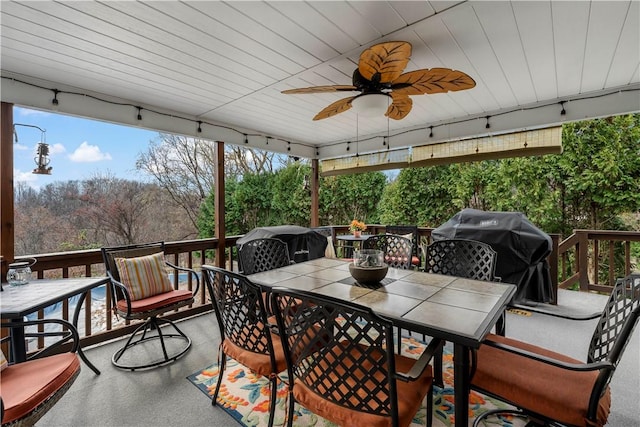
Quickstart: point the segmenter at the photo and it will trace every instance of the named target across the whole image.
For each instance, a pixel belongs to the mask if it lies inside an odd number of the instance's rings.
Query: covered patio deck
[[[171,365],[148,371],[130,372],[119,370],[110,363],[111,357],[120,343],[116,341],[96,345],[85,350],[88,357],[103,373],[98,377],[84,365],[79,378],[63,398],[38,422],[37,426],[178,426],[225,426],[236,425],[235,421],[219,407],[212,407],[208,398],[187,380],[187,376],[209,365],[217,360],[220,339],[215,317],[211,311],[182,321],[180,325],[193,342],[193,346],[186,356]],[[512,313],[507,313],[507,336],[529,341],[583,360],[585,356],[596,320],[572,321],[532,312],[530,316]],[[612,406],[607,426],[617,427],[636,426],[640,423],[640,329],[636,329],[612,381]],[[559,290],[561,299],[566,305],[581,311],[599,311],[606,301],[606,296],[563,290]]]

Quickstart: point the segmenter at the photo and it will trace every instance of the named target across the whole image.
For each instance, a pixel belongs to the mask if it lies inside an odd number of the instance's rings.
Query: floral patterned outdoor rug
[[[267,426],[269,405],[269,382],[267,378],[254,375],[251,371],[232,359],[228,359],[225,374],[218,397],[218,407],[222,408],[242,426]],[[445,388],[434,387],[433,412],[433,427],[448,427],[454,424],[453,372],[452,355],[446,348],[443,361]],[[187,377],[190,381],[209,397],[213,396],[219,372],[218,363],[214,364]],[[473,391],[470,396],[469,415],[469,426],[471,426],[474,418],[486,410],[508,406],[504,403]],[[294,427],[336,427],[334,424],[314,414],[303,407],[296,405]],[[274,425],[282,426],[285,420],[287,400],[287,387],[284,381],[279,381]],[[525,420],[507,415],[498,417],[489,417],[484,426],[520,427],[525,425]],[[418,358],[425,344],[413,338],[402,338],[402,354]],[[425,426],[426,410],[424,406],[414,417],[411,427]],[[286,371],[279,376],[286,380]]]

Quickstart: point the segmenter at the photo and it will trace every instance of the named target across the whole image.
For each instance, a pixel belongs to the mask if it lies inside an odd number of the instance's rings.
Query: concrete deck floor
[[[103,372],[96,376],[84,363],[80,376],[67,393],[36,425],[44,427],[153,426],[195,426],[222,427],[238,425],[221,408],[211,406],[209,399],[188,381],[186,377],[216,361],[220,339],[214,313],[209,313],[180,322],[181,328],[194,341],[191,350],[180,360],[170,365],[148,371],[130,372],[117,369],[111,363],[111,356],[122,343],[118,341],[96,346],[86,350],[87,357]],[[574,321],[532,312],[530,316],[507,313],[507,336],[527,341],[584,360],[596,320]],[[640,427],[640,327],[636,329],[611,384],[613,400],[608,427]],[[606,297],[561,290],[558,310],[572,312],[586,312],[599,311],[606,301]]]

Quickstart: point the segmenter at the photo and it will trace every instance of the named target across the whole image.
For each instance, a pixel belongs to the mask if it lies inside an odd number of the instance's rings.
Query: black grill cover
[[[324,257],[326,247],[328,242],[326,237],[308,228],[295,225],[279,225],[281,226],[259,227],[252,230],[236,241],[239,248],[243,243],[260,238],[277,238],[287,243],[289,254],[292,261],[299,262]]]
[[[490,244],[497,253],[497,262],[495,275],[501,278],[502,282],[516,284],[518,288],[512,302],[525,304],[527,300],[546,303],[551,302],[553,297],[551,276],[547,259],[552,250],[552,239],[529,221],[524,214],[516,212],[494,212],[471,209],[464,209],[455,215],[445,223],[433,230],[432,235],[433,240],[440,240],[453,238],[472,239]]]

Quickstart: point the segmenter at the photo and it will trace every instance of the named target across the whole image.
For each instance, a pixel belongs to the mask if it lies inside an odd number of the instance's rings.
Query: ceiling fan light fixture
[[[383,93],[369,93],[367,94],[363,94],[356,97],[352,100],[352,106],[356,113],[362,116],[371,117],[384,115],[392,101],[390,95]]]
[[[409,95],[433,94],[470,89],[476,86],[475,81],[468,75],[460,71],[446,68],[421,69],[408,72],[403,71],[410,61],[411,51],[411,43],[404,41],[391,41],[377,44],[366,49],[361,53],[357,69],[353,72],[351,85],[330,85],[284,90],[284,94],[301,94],[352,91],[362,92],[357,96],[350,96],[337,100],[320,111],[313,117],[314,121],[328,118],[351,109],[363,116],[387,115],[388,119],[401,120],[412,110],[412,101]]]

